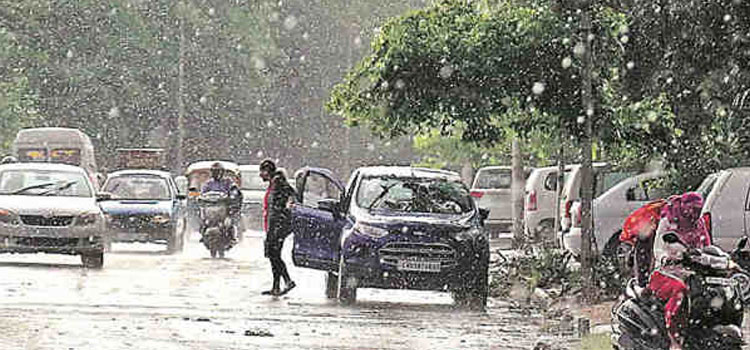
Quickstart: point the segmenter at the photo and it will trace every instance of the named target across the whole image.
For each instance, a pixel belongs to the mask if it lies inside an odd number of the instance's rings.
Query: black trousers
[[[283,245],[284,238],[274,238],[268,237],[265,243],[265,255],[270,261],[272,267],[273,281],[273,289],[280,289],[280,280],[282,277],[287,285],[291,280],[284,262],[281,257],[281,253]]]

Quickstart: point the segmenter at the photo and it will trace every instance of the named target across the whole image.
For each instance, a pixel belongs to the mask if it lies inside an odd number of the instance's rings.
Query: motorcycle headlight
[[[96,223],[99,218],[99,213],[93,212],[89,213],[84,213],[79,215],[76,220],[76,224],[79,225],[90,225]]]
[[[388,230],[368,225],[361,224],[357,223],[353,228],[354,232],[360,235],[365,236],[371,238],[381,238],[389,234]]]
[[[0,223],[11,224],[15,225],[18,224],[18,216],[13,212],[9,210],[5,209],[0,209]]]
[[[167,215],[157,215],[152,218],[152,222],[153,222],[156,224],[164,224],[169,223],[170,219],[171,218]]]

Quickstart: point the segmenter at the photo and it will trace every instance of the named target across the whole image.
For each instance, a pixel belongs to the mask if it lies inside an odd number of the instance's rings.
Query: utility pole
[[[185,127],[185,117],[186,111],[184,101],[185,73],[185,42],[184,13],[185,9],[184,2],[181,2],[179,8],[179,42],[178,75],[178,91],[177,100],[178,106],[177,139],[176,162],[175,167],[177,173],[181,173],[184,165],[185,158],[184,149]]]
[[[581,0],[581,30],[583,37],[583,46],[582,61],[583,65],[581,95],[583,107],[584,131],[581,140],[583,156],[582,162],[581,203],[582,234],[581,241],[581,264],[583,296],[586,300],[591,300],[593,292],[593,277],[591,243],[592,231],[592,201],[593,197],[592,156],[592,132],[594,112],[594,107],[592,93],[592,42],[594,38],[592,34],[591,11],[591,0]]]
[[[512,178],[511,187],[512,219],[513,241],[516,248],[523,246],[524,240],[523,224],[524,196],[524,188],[525,176],[521,160],[521,152],[518,138],[514,136],[512,143]]]

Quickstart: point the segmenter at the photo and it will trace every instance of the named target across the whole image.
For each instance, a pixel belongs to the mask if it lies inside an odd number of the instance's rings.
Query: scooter
[[[709,349],[714,350],[740,350],[744,343],[741,329],[743,318],[744,307],[750,300],[750,275],[735,262],[741,251],[747,244],[747,237],[739,241],[735,250],[730,255],[713,245],[699,250],[689,250],[681,264],[694,273],[686,280],[689,290],[689,295],[685,300],[689,319],[686,328],[680,331],[684,340],[683,347],[686,350]],[[635,286],[635,280],[631,279],[627,285],[623,299],[612,308],[612,333],[611,342],[614,350],[669,350],[670,342],[664,320],[664,302],[650,295],[647,290],[640,289]],[[664,237],[666,243],[679,243],[678,235],[668,232]]]
[[[212,258],[224,258],[225,252],[232,248],[236,241],[236,229],[230,214],[230,210],[232,199],[228,194],[221,192],[206,192],[197,198],[201,223],[201,228],[200,232],[202,237],[201,241],[209,251]]]

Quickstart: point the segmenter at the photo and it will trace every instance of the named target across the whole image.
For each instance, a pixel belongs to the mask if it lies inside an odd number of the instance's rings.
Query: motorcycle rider
[[[229,178],[225,177],[226,170],[220,162],[216,162],[211,166],[210,171],[211,178],[203,187],[201,193],[214,192],[222,192],[231,198],[229,212],[233,227],[234,227],[232,241],[236,242],[238,233],[236,232],[239,225],[240,216],[241,212],[242,196],[241,192],[235,183]],[[203,232],[203,223],[201,223],[201,232]]]
[[[690,276],[690,271],[680,264],[688,249],[700,249],[711,245],[710,235],[700,215],[703,204],[702,196],[694,192],[689,192],[682,195],[670,197],[667,201],[658,201],[650,203],[633,213],[626,221],[620,239],[636,243],[635,255],[637,279],[649,266],[657,265],[655,269],[648,280],[647,291],[666,303],[664,309],[664,319],[670,340],[670,350],[682,349],[683,340],[679,331],[686,326],[687,319],[682,303],[688,292],[686,278]],[[676,234],[680,241],[673,243],[666,243],[661,237],[666,234]],[[654,225],[658,213],[658,227]]]

